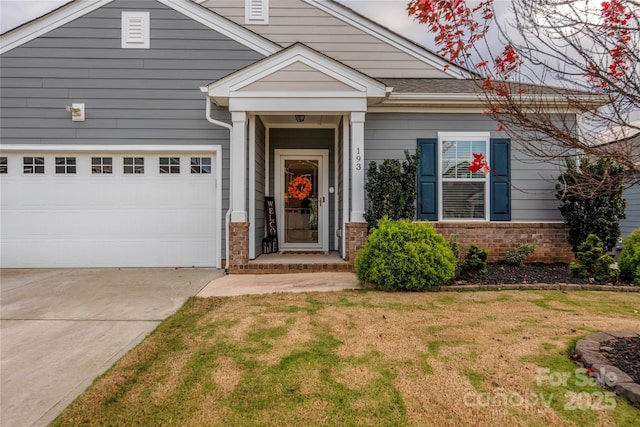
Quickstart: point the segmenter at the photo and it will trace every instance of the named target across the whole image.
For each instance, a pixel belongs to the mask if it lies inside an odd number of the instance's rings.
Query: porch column
[[[246,157],[246,124],[247,116],[246,112],[232,112],[232,117],[233,127],[231,149],[231,158],[230,191],[232,202],[231,222],[247,222],[246,197],[247,192],[246,185],[247,184],[246,173],[247,160]]]
[[[351,209],[349,217],[349,222],[345,224],[345,254],[348,261],[353,264],[357,254],[364,245],[367,238],[367,224],[364,218],[365,208],[365,191],[364,187],[365,183],[364,146],[364,130],[365,112],[352,112],[350,119],[350,167],[349,165],[351,181],[349,182],[351,198]]]
[[[364,187],[365,183],[364,146],[364,130],[365,112],[351,112],[351,192],[352,198],[351,205],[350,222],[354,222],[359,223],[366,222],[364,218],[365,208],[365,192]]]

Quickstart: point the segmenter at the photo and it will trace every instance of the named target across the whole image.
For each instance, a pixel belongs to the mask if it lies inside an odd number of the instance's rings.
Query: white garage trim
[[[0,152],[8,151],[49,152],[151,152],[216,152],[221,155],[223,150],[221,145],[121,145],[101,145],[51,144],[44,145],[32,144],[0,144]]]
[[[212,154],[215,158],[212,165],[215,169],[214,175],[208,175],[215,181],[210,184],[215,193],[211,199],[214,204],[214,211],[210,212],[213,223],[207,233],[212,233],[213,239],[209,250],[213,249],[213,253],[206,251],[210,254],[208,258],[216,268],[221,268],[222,241],[221,237],[222,229],[222,147],[218,145],[190,145],[186,146],[176,145],[125,145],[121,146],[105,145],[72,145],[68,144],[54,145],[34,145],[2,144],[0,150],[3,155],[24,155],[40,154],[51,160],[50,156],[67,154],[72,156],[76,154],[87,159],[94,153],[97,157],[101,154],[125,155],[137,153],[141,155],[152,154],[157,154],[161,156],[166,153],[186,156],[182,158],[187,162],[190,155],[201,153],[206,154]],[[52,166],[49,162],[45,175],[33,177],[34,181],[44,178],[50,181],[57,180],[63,186],[69,184],[74,177],[54,174]],[[153,158],[148,167],[153,167],[154,174],[157,173],[157,159]],[[183,162],[183,172],[189,173],[190,167],[188,163]],[[19,183],[12,178],[15,174],[7,177],[9,181],[2,176],[5,183],[12,180]],[[3,206],[3,209],[12,208],[9,206]],[[75,176],[79,179],[83,179],[83,176]],[[181,181],[186,184],[192,181]],[[114,178],[117,175],[114,168]],[[18,167],[22,170],[22,164]],[[26,178],[26,182],[32,178]],[[13,168],[17,166],[15,162]],[[79,170],[78,175],[82,175]]]

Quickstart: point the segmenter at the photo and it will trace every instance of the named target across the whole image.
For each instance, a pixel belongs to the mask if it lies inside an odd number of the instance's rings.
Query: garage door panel
[[[54,253],[47,249],[48,240],[29,239],[18,242],[2,242],[15,249],[9,254],[3,254],[6,263],[13,262],[20,263],[20,268],[42,268],[42,259],[47,259],[50,264],[71,267],[82,267],[89,265],[96,267],[138,267],[145,265],[171,267],[175,266],[190,267],[212,266],[215,262],[214,258],[207,255],[213,253],[213,244],[209,241],[183,241],[167,239],[137,240],[129,241],[121,239],[115,240],[97,240],[92,242],[84,240],[58,240],[57,249]],[[149,251],[149,245],[155,245],[157,250]],[[73,263],[69,259],[69,254],[74,254]],[[197,256],[190,254],[195,248]],[[120,255],[124,253],[130,254],[125,257]],[[81,245],[83,251],[77,251]]]
[[[113,174],[91,174],[91,157],[105,155],[76,155],[77,174],[55,175],[53,155],[45,156],[46,173],[42,176],[21,174],[22,155],[14,155],[9,164],[11,173],[2,177],[1,246],[2,267],[33,267],[200,266],[216,266],[217,215],[215,170],[213,174],[191,174],[188,166],[190,155],[182,153],[180,174],[159,174],[158,158],[166,155],[145,153],[145,174],[123,174],[121,167],[122,158],[138,154],[108,154],[113,160]],[[205,155],[215,160],[215,152]]]

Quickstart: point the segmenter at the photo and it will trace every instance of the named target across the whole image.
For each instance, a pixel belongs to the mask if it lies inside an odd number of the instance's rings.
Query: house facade
[[[543,262],[568,261],[572,256],[553,190],[558,167],[529,157],[516,140],[509,139],[482,112],[484,108],[467,71],[447,64],[442,58],[333,1],[319,0],[139,0],[77,0],[43,17],[2,35],[0,50],[2,137],[0,168],[2,191],[2,267],[197,266],[227,267],[230,272],[243,272],[248,264],[273,248],[265,246],[265,237],[276,237],[279,252],[336,252],[351,263],[367,237],[365,184],[367,164],[421,149],[416,218],[432,221],[438,231],[465,244],[475,242],[489,249],[495,260],[520,242],[537,242],[535,259]],[[472,173],[467,169],[475,154],[482,154],[489,162],[491,173]]]

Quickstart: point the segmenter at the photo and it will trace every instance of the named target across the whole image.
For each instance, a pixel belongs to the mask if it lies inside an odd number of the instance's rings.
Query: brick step
[[[353,265],[347,262],[333,263],[301,263],[297,264],[285,263],[260,263],[252,262],[248,264],[237,266],[231,266],[228,271],[229,274],[275,274],[298,273],[336,272],[353,272]]]

